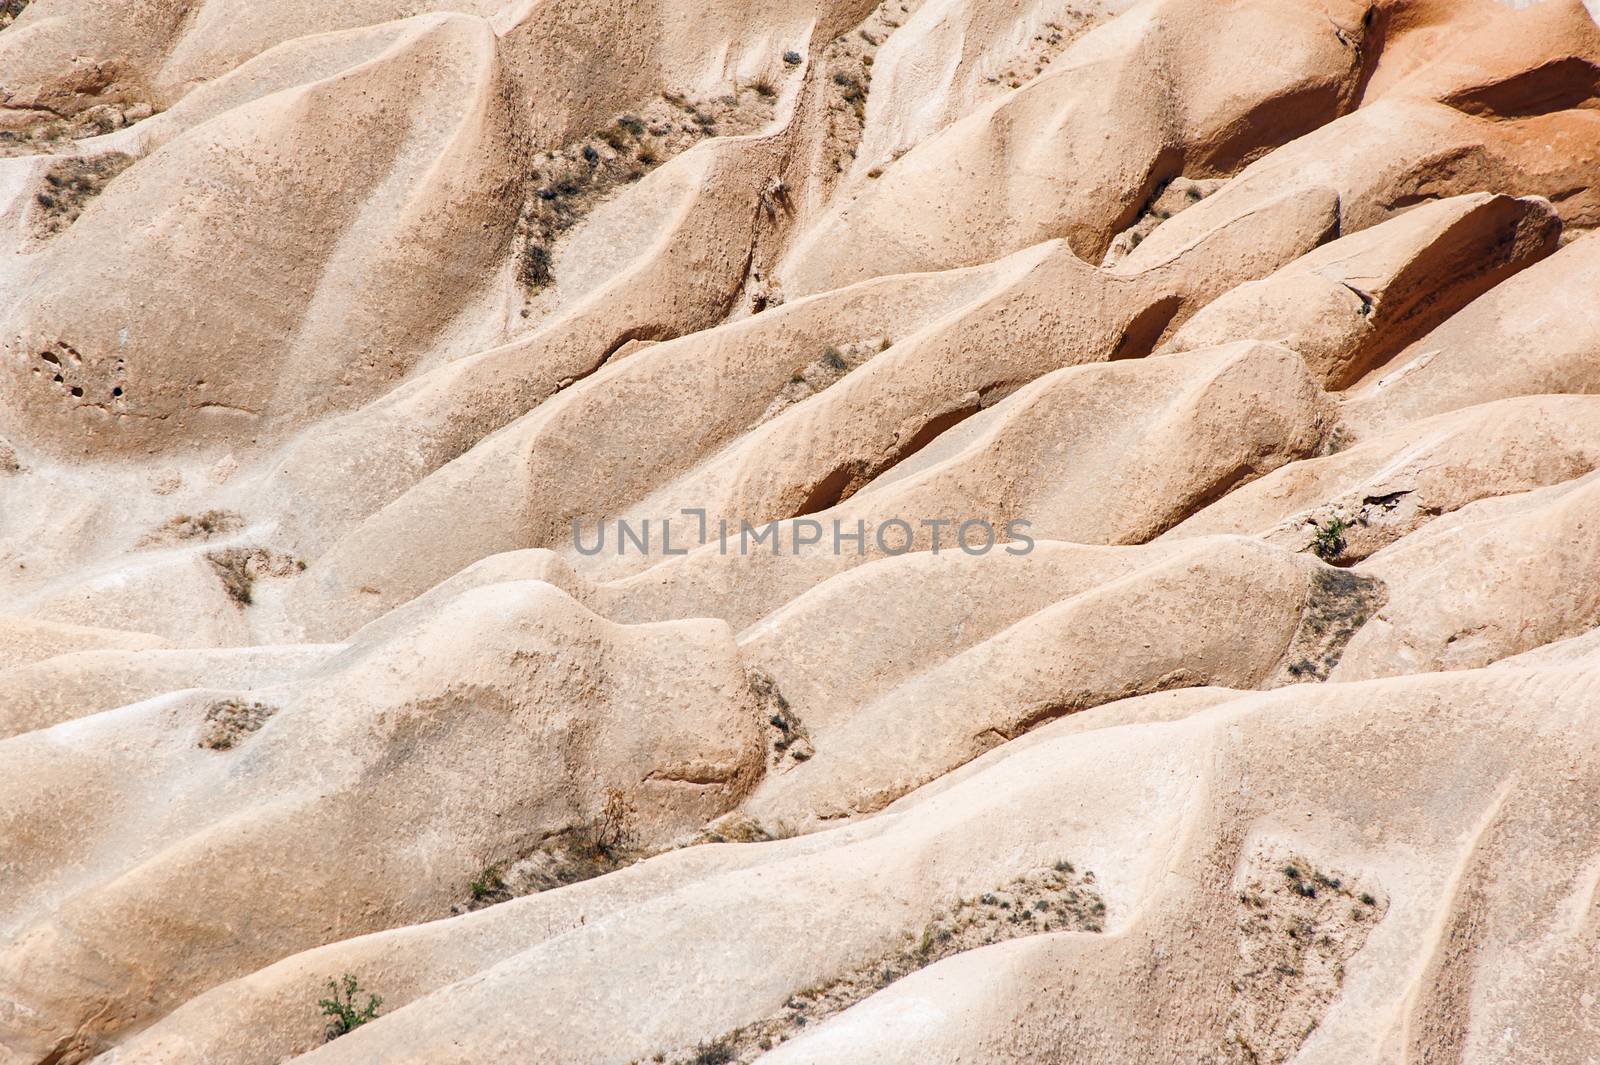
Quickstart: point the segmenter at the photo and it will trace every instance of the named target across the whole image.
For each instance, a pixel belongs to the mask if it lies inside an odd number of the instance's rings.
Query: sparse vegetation
[[[1315,531],[1312,549],[1316,555],[1326,561],[1336,560],[1347,546],[1344,535],[1350,526],[1340,516],[1332,516],[1324,523],[1314,526]]]
[[[888,955],[858,967],[825,984],[794,992],[777,1013],[676,1054],[659,1054],[653,1060],[670,1060],[676,1065],[696,1065],[703,1061],[749,1063],[809,1025],[821,1022],[913,972],[960,952],[1028,935],[1059,931],[1102,932],[1107,908],[1091,873],[1074,874],[1072,862],[1061,860],[1044,871],[1013,879],[1006,885],[938,911],[919,931],[908,933],[902,946]]]
[[[181,523],[180,536],[190,536],[199,535],[207,537],[215,533],[238,527],[237,516],[216,510],[209,510],[194,518],[181,518],[177,520]]]
[[[828,72],[828,138],[825,147],[829,164],[818,178],[826,179],[830,174],[843,174],[855,158],[864,132],[866,106],[876,52],[899,22],[889,4],[878,7],[854,32],[842,34],[828,43],[818,61],[822,70]],[[899,5],[898,15],[909,15],[918,4]]]
[[[339,980],[329,979],[327,983],[331,997],[318,1000],[318,1005],[323,1015],[329,1019],[325,1034],[326,1041],[331,1041],[375,1019],[383,1000],[379,996],[369,994],[365,1006],[357,1007],[356,1000],[362,991],[355,976],[345,973]]]
[[[486,868],[468,884],[468,899],[452,907],[452,913],[470,912],[517,897],[588,880],[630,865],[649,855],[636,842],[632,826],[637,813],[622,788],[608,788],[599,813],[580,825],[553,835],[523,857],[509,863],[496,863]]]
[[[218,575],[228,596],[241,608],[253,604],[255,582],[262,577],[284,577],[303,571],[306,567],[304,562],[282,553],[259,547],[235,547],[207,552],[205,557]]]
[[[1202,200],[1222,184],[1218,179],[1191,179],[1182,175],[1157,184],[1133,221],[1113,238],[1102,260],[1103,267],[1113,265],[1142,244],[1161,224]]]
[[[1353,442],[1351,431],[1342,421],[1338,421],[1327,430],[1317,450],[1317,456],[1323,456],[1336,454],[1349,448]]]
[[[1388,597],[1385,585],[1375,578],[1347,570],[1318,567],[1310,576],[1307,603],[1284,660],[1289,681],[1325,681],[1341,658],[1350,640],[1382,606]]]
[[[144,537],[140,542],[140,546],[153,546],[193,540],[208,540],[214,537],[238,531],[244,523],[241,517],[235,512],[211,509],[195,515],[185,513],[176,515]]]
[[[492,902],[505,901],[511,897],[499,867],[496,863],[485,868],[469,885],[469,892],[474,902]]]
[[[610,789],[605,805],[600,814],[577,829],[562,834],[524,863],[527,891],[534,892],[588,880],[631,864],[644,856],[634,845],[630,824],[633,812],[620,789]]]
[[[640,179],[650,170],[705,137],[719,132],[736,133],[749,132],[770,120],[777,88],[764,79],[711,100],[694,100],[680,93],[666,92],[639,113],[626,112],[582,140],[541,155],[529,175],[531,191],[518,222],[521,244],[516,271],[519,282],[532,295],[554,283],[553,264],[557,242],[604,198],[623,185]]]
[[[254,574],[250,570],[250,553],[237,549],[230,549],[225,551],[209,553],[206,557],[216,571],[229,598],[242,607],[253,603]]]
[[[833,83],[843,90],[842,98],[848,102],[854,104],[863,102],[865,98],[865,89],[860,80],[852,75],[842,72],[833,74]]]
[[[261,728],[272,715],[276,713],[276,708],[258,702],[224,699],[212,704],[207,710],[199,738],[199,746],[218,751],[232,750],[243,739]]]
[[[548,247],[541,243],[531,241],[524,246],[519,271],[519,278],[528,289],[536,291],[550,284],[553,279],[551,271],[551,259]]]
[[[807,731],[769,673],[757,668],[751,668],[746,672],[750,687],[765,721],[767,736],[769,769],[783,768],[789,762],[804,762],[816,753]]]
[[[594,850],[609,858],[614,858],[625,852],[631,841],[630,823],[635,811],[620,788],[607,789],[607,796],[600,814],[591,824],[588,836]]]
[[[43,184],[34,196],[38,211],[35,217],[35,232],[41,236],[49,236],[63,231],[75,222],[93,198],[99,195],[112,180],[135,161],[127,153],[113,152],[90,158],[67,158],[53,164],[44,176]]]
[[[726,1039],[720,1039],[711,1042],[699,1044],[691,1061],[693,1065],[724,1065],[734,1060],[734,1049]]]
[[[109,102],[92,105],[70,116],[62,116],[43,110],[35,112],[36,120],[25,128],[0,130],[0,157],[34,154],[68,154],[77,150],[76,140],[107,133],[131,125],[155,114],[155,108],[149,103],[117,103]],[[0,31],[10,23],[0,16]]]
[[[892,342],[888,336],[876,339],[865,339],[825,345],[815,360],[792,371],[788,382],[768,406],[756,424],[760,424],[780,414],[785,410],[836,384],[848,374],[891,346]]]
[[[1244,1065],[1287,1062],[1295,1055],[1343,984],[1345,961],[1359,950],[1373,925],[1386,911],[1372,891],[1355,891],[1347,882],[1350,878],[1325,872],[1300,855],[1274,863],[1259,853],[1237,894],[1239,959],[1231,984],[1234,994],[1223,1061]]]
[[[762,824],[741,811],[733,811],[711,822],[695,839],[694,843],[741,843],[762,842],[790,838],[796,835],[796,829],[787,822],[779,821],[769,825]]]

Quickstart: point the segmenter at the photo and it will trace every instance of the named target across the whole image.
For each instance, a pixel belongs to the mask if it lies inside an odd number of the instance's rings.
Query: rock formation
[[[0,0],[0,1065],[481,1065],[484,1061],[698,1064],[1593,1062],[1600,1048],[1600,191],[1600,21],[1581,0],[349,0]]]

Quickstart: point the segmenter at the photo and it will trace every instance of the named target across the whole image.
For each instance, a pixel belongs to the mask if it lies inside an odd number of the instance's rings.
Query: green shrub
[[[330,978],[327,982],[332,997],[319,1000],[318,1005],[323,1015],[330,1019],[327,1028],[327,1040],[333,1040],[376,1018],[383,999],[374,995],[368,995],[367,1005],[358,1009],[355,1004],[356,996],[362,992],[355,976],[345,973],[338,982]]]
[[[482,901],[498,895],[506,890],[506,884],[502,876],[498,865],[491,865],[486,868],[470,884],[471,897],[476,901]]]
[[[1344,534],[1349,528],[1349,524],[1339,517],[1332,517],[1324,524],[1316,527],[1315,539],[1311,548],[1317,556],[1327,561],[1331,561],[1339,557],[1346,545]]]

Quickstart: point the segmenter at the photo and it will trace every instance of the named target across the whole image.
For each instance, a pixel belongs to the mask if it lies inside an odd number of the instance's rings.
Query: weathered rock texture
[[[540,0],[0,0],[0,1065],[481,1065],[496,1062],[826,1065],[1594,1062],[1600,1039],[1600,195],[1600,26],[1580,0]]]

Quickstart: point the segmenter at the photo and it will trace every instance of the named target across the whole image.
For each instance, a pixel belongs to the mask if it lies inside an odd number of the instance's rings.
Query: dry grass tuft
[[[794,992],[779,1012],[691,1048],[653,1058],[679,1065],[695,1065],[706,1060],[728,1063],[749,1063],[811,1025],[815,1025],[911,973],[955,954],[1024,936],[1050,932],[1102,932],[1107,908],[1091,872],[1080,872],[1065,859],[1044,870],[1020,877],[976,898],[959,900],[946,910],[936,911],[920,931],[907,934],[901,948],[822,985]]]
[[[241,741],[261,728],[277,709],[258,702],[225,699],[212,704],[207,710],[199,738],[199,747],[217,751],[231,750]]]

